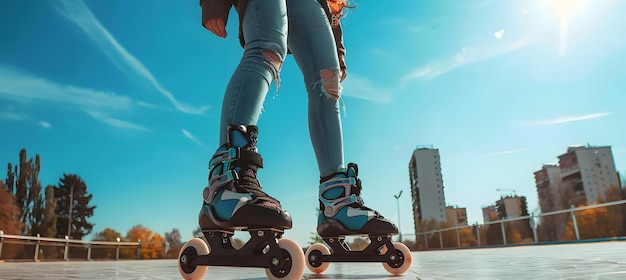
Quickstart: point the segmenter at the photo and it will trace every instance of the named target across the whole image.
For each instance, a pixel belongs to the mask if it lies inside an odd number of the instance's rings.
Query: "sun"
[[[569,29],[570,24],[573,19],[581,10],[587,1],[583,0],[547,0],[542,2],[545,3],[549,9],[553,10],[558,18],[559,26],[559,54],[563,56],[567,53]]]

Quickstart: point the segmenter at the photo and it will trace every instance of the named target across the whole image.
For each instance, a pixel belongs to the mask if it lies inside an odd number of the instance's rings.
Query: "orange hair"
[[[328,0],[328,4],[330,8],[332,13],[338,15],[336,14],[340,14],[344,7],[348,6],[346,0]]]

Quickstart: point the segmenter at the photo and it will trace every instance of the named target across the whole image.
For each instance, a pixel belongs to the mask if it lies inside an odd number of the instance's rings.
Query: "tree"
[[[41,185],[38,178],[40,170],[40,158],[38,154],[33,158],[28,159],[27,152],[23,147],[19,154],[19,162],[15,167],[9,162],[7,170],[6,187],[8,191],[14,194],[16,198],[16,203],[20,210],[20,219],[25,225],[21,233],[24,234],[34,234],[32,231],[33,224],[37,224],[41,222],[39,219],[42,215],[33,214],[34,211],[40,211],[35,208],[43,206],[43,200],[41,196]]]
[[[95,234],[94,241],[106,241],[115,242],[123,240],[122,234],[110,228],[105,228],[104,230]],[[117,251],[116,253],[117,248],[106,247],[101,249],[96,250],[94,245],[94,250],[92,250],[92,258],[112,259],[116,258]],[[126,254],[128,258],[132,258],[133,254],[133,250],[129,250],[125,248],[124,250],[128,252]],[[121,251],[120,255],[125,252]]]
[[[28,172],[30,166],[27,161],[27,154],[25,149],[22,149],[19,154],[19,163],[16,167],[15,173],[17,174],[17,180],[16,184],[15,191],[16,202],[21,211],[21,215],[20,220],[24,221],[28,213],[27,192],[26,180]]]
[[[579,211],[576,212],[576,220],[580,239],[583,240],[599,238],[612,237],[620,236],[623,226],[621,223],[622,219],[616,219],[610,216],[610,211],[605,207],[600,207],[598,208],[592,208]],[[574,230],[573,220],[570,218],[563,236],[563,240],[576,240],[575,229]]]
[[[192,236],[195,238],[203,238],[204,240],[204,235],[201,228],[199,226],[192,232]]]
[[[18,234],[22,231],[24,224],[19,220],[20,216],[20,210],[16,203],[16,199],[14,195],[10,193],[4,185],[4,183],[0,181],[0,229],[6,234]]]
[[[9,192],[2,181],[0,181],[0,229],[6,234],[20,234],[24,226],[24,224],[19,220],[20,216],[20,210],[16,203],[15,196]],[[16,244],[5,244],[2,249],[2,256],[6,259],[10,259],[14,257],[19,253],[22,252],[22,245]]]
[[[113,229],[109,228],[105,228],[104,230],[95,234],[94,241],[109,241],[114,242],[118,240],[118,237],[121,241],[123,239],[121,233],[118,232]]]
[[[12,164],[9,161],[7,171],[7,176],[5,182],[5,187],[7,188],[8,192],[12,194],[14,193],[15,177]]]
[[[45,201],[40,196],[34,204],[33,209],[33,221],[31,225],[31,234],[39,234],[45,237],[55,237],[57,232],[57,220],[58,216],[55,211],[57,205],[57,201],[54,195],[54,185],[48,185],[45,190]]]
[[[54,188],[54,196],[57,201],[56,212],[58,216],[56,224],[57,233],[57,237],[61,238],[68,236],[77,239],[81,239],[86,235],[90,234],[94,225],[87,220],[92,217],[96,206],[90,206],[89,204],[93,196],[87,192],[87,185],[77,174],[63,174],[58,186]],[[70,231],[68,234],[68,223],[70,226]]]
[[[310,246],[317,243],[324,243],[324,240],[315,232],[310,232],[310,236],[308,244]]]
[[[165,240],[169,245],[170,246],[168,250],[167,249],[166,257],[169,258],[177,258],[179,252],[183,245],[182,241],[181,240],[181,235],[178,229],[177,228],[173,228],[171,232],[166,232],[165,235]]]
[[[359,237],[357,237],[351,242],[349,244],[350,249],[354,251],[361,251],[365,249],[370,243],[370,240],[365,238]]]
[[[141,225],[136,225],[128,231],[126,239],[131,242],[141,242],[140,255],[140,259],[154,259],[161,258],[164,251],[163,245],[164,241],[163,237],[149,229]]]

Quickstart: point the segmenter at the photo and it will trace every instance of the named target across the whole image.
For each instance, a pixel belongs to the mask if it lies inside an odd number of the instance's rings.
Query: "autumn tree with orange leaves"
[[[162,258],[164,254],[164,238],[160,235],[145,227],[141,225],[136,225],[127,232],[126,240],[132,242],[141,242],[141,245],[139,255],[140,259],[153,259]]]

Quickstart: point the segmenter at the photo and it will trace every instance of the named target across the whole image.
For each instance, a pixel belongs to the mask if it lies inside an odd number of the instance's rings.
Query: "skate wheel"
[[[400,275],[406,272],[409,268],[411,264],[412,260],[411,252],[407,246],[402,243],[398,242],[392,242],[395,249],[394,259],[387,262],[383,263],[383,267],[390,273],[394,275]]]
[[[286,280],[301,280],[304,274],[304,263],[305,261],[304,254],[301,247],[295,242],[289,239],[281,239],[277,242],[282,251],[282,259],[284,263],[282,267],[266,268],[266,276],[271,280],[283,279]]]
[[[202,279],[207,271],[208,267],[206,266],[190,266],[184,265],[190,258],[201,255],[207,255],[209,252],[209,248],[203,240],[199,238],[194,238],[184,244],[179,253],[178,263],[179,271],[182,277],[187,280],[197,280]]]
[[[322,255],[330,255],[330,250],[323,244],[319,243],[315,243],[307,249],[305,256],[307,268],[312,272],[316,274],[321,274],[329,267],[330,263],[326,262],[326,263],[320,261]]]

